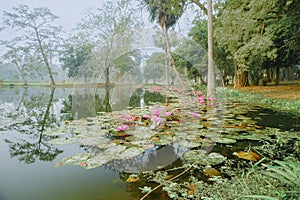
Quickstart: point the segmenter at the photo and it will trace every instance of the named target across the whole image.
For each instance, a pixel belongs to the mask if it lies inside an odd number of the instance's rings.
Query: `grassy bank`
[[[245,103],[255,105],[257,105],[270,108],[279,111],[292,113],[298,115],[300,115],[300,102],[299,97],[295,97],[295,93],[291,93],[290,96],[286,95],[287,90],[279,90],[272,92],[263,92],[259,90],[244,89],[242,90],[225,88],[226,96],[229,100]]]

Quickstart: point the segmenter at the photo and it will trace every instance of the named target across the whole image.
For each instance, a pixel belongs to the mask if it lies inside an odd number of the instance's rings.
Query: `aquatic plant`
[[[119,131],[126,131],[127,130],[129,126],[127,125],[120,125],[122,126],[118,126],[117,129]]]

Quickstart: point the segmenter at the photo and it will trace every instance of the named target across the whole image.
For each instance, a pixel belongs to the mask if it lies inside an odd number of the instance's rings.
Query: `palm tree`
[[[162,29],[163,35],[165,39],[165,50],[166,58],[165,62],[166,66],[166,77],[167,85],[169,86],[168,74],[168,70],[169,62],[170,61],[173,66],[175,71],[175,65],[171,55],[169,38],[168,31],[170,27],[174,26],[182,14],[185,3],[185,0],[178,1],[171,3],[170,1],[166,0],[142,0],[145,5],[146,5],[148,10],[150,14],[150,20],[151,22],[156,21]]]

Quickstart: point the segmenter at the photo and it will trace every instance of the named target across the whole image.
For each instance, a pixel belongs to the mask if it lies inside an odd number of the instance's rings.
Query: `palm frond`
[[[278,198],[270,197],[270,196],[256,195],[250,195],[243,197],[246,198],[261,199],[270,200],[280,200]]]
[[[276,179],[292,187],[299,187],[300,185],[300,163],[298,162],[293,162],[279,161],[276,161],[274,162],[279,165],[274,166],[268,166],[266,174],[271,177]]]

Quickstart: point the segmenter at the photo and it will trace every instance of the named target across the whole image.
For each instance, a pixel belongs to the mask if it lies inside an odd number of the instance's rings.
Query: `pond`
[[[257,140],[253,136],[252,132],[265,131],[265,127],[272,127],[281,130],[300,131],[299,117],[273,111],[267,109],[230,102],[222,102],[222,107],[214,99],[210,100],[210,107],[199,110],[194,99],[192,104],[188,104],[189,96],[202,102],[203,98],[200,94],[183,94],[173,95],[177,92],[174,88],[170,94],[162,92],[160,86],[149,89],[122,86],[111,89],[77,88],[57,88],[53,90],[46,88],[24,88],[18,87],[0,88],[0,185],[0,200],[24,200],[47,199],[80,200],[138,199],[143,195],[139,187],[146,186],[146,180],[141,180],[137,183],[133,183],[130,178],[132,174],[163,169],[172,166],[180,166],[187,162],[183,157],[190,149],[198,149],[215,152],[222,152],[226,157],[233,159],[232,151],[244,150],[248,146],[257,144]],[[155,193],[150,199],[169,199],[162,193]],[[148,121],[147,114],[152,109],[152,118],[158,121]],[[164,112],[165,118],[160,117],[156,112]],[[179,105],[180,95],[185,97]],[[141,137],[149,142],[141,143]],[[202,140],[208,138],[207,144]],[[241,141],[233,144],[236,139]],[[174,113],[168,112],[169,108]],[[81,156],[87,156],[84,160]],[[128,130],[118,130],[123,128]]]

